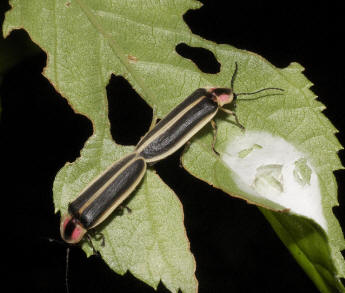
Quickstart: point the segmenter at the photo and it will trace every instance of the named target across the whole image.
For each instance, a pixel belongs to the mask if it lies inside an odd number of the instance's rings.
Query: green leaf
[[[199,133],[183,157],[183,164],[189,172],[232,195],[240,196],[250,202],[270,209],[263,212],[278,234],[321,291],[328,292],[328,288],[336,288],[343,291],[338,279],[345,276],[344,261],[339,251],[345,248],[340,227],[331,210],[337,203],[335,182],[332,171],[342,168],[336,153],[341,147],[334,136],[335,129],[320,112],[324,107],[309,90],[311,84],[301,73],[302,69],[297,63],[279,70],[257,55],[225,45],[217,45],[192,34],[183,21],[182,15],[188,10],[200,7],[197,1],[176,0],[171,2],[125,1],[93,1],[89,0],[59,1],[10,1],[14,9],[6,15],[4,30],[6,36],[14,29],[25,28],[31,37],[49,56],[44,74],[61,94],[67,99],[75,111],[88,117],[93,123],[94,131],[76,162],[66,165],[59,173],[54,184],[54,199],[57,210],[66,211],[67,203],[73,199],[88,182],[113,162],[132,149],[116,145],[111,139],[107,114],[106,86],[112,73],[126,77],[133,87],[145,100],[148,104],[157,109],[157,116],[162,117],[197,88],[208,86],[229,87],[235,61],[240,66],[235,85],[236,92],[248,92],[266,87],[279,87],[284,89],[284,95],[267,97],[257,100],[238,102],[237,112],[241,122],[246,128],[246,135],[230,122],[231,118],[221,114],[217,118],[219,133],[216,148],[223,153],[222,158],[216,157],[211,150],[212,131],[208,125]],[[196,291],[197,285],[193,276],[195,268],[182,224],[183,220],[181,207],[156,175],[149,173],[130,203],[133,214],[110,219],[102,226],[109,247],[99,248],[105,260],[116,272],[123,273],[128,270],[155,288],[159,279],[174,293],[179,287],[184,292]],[[236,152],[237,162],[248,162],[252,156],[267,149],[267,133],[282,140],[301,156],[293,161],[303,158],[307,159],[306,165],[312,170],[311,177],[318,182],[321,192],[316,194],[315,207],[320,207],[320,212],[309,215],[307,220],[301,211],[293,213],[287,202],[278,199],[284,197],[286,188],[291,186],[283,181],[274,181],[276,174],[264,175],[269,186],[278,182],[283,188],[276,193],[263,196],[249,184],[239,184],[240,175],[226,163],[224,157],[229,156],[228,146],[244,137],[252,137],[252,133],[260,133],[254,137],[264,141],[252,141],[250,145],[245,145]],[[180,43],[211,50],[222,66],[219,74],[204,74],[189,60],[184,59],[176,53],[175,46]],[[276,211],[287,211],[287,207],[291,212],[284,217],[283,229],[276,222]],[[319,253],[321,258],[322,268],[318,267],[317,258],[301,257]],[[154,215],[165,218],[163,227]],[[179,243],[171,243],[167,237],[179,239]],[[320,247],[311,244],[317,237]],[[139,235],[144,243],[136,243]],[[299,221],[299,229],[292,225]],[[303,240],[298,252],[295,248]],[[168,215],[159,211],[171,211]],[[257,167],[264,165],[256,161]],[[309,175],[302,175],[305,181]],[[90,254],[89,247],[83,246]],[[252,147],[256,144],[263,148]],[[177,254],[179,262],[175,264]]]
[[[156,289],[161,279],[170,292],[178,292],[179,287],[183,292],[195,292],[197,288],[197,282],[194,276],[195,268],[195,261],[190,252],[183,224],[183,213],[181,204],[175,195],[160,179],[153,171],[149,170],[140,186],[134,193],[127,205],[132,212],[124,212],[123,216],[116,213],[102,223],[98,230],[102,231],[105,241],[105,247],[100,242],[93,241],[95,248],[101,252],[103,258],[113,270],[122,275],[129,271],[135,276]],[[59,172],[54,185],[55,202],[55,206],[63,213],[67,212],[66,208],[71,199],[69,195],[77,195],[95,176],[101,172],[114,161],[122,157],[133,149],[128,147],[119,149],[111,140],[101,141],[90,139],[85,146],[80,158],[72,164],[68,164]],[[86,241],[82,246],[89,256],[94,253]],[[98,153],[101,148],[102,156]]]
[[[165,53],[162,49],[169,47],[162,42],[163,48],[156,47],[158,54],[151,48],[142,48],[143,37],[154,34],[152,40],[156,45],[168,31],[178,29],[175,25],[177,21],[186,28],[182,21],[182,15],[187,9],[200,6],[194,2],[181,1],[181,5],[173,5],[165,7],[152,7],[145,1],[130,2],[120,1],[112,7],[105,1],[69,1],[11,1],[13,9],[7,13],[3,31],[7,35],[14,29],[25,28],[34,42],[38,44],[47,54],[48,58],[44,74],[54,86],[68,101],[75,111],[88,117],[93,122],[94,132],[85,145],[78,160],[67,164],[59,172],[54,183],[54,200],[56,211],[66,212],[68,202],[75,198],[90,180],[99,174],[110,164],[133,149],[115,144],[111,138],[106,93],[106,86],[112,73],[125,76],[143,97],[159,97],[162,90],[157,84],[164,85],[165,81],[159,81],[161,66],[159,62]],[[160,280],[172,292],[177,292],[179,288],[184,292],[197,292],[197,281],[195,277],[195,262],[189,248],[189,244],[183,224],[183,216],[182,207],[176,196],[164,184],[157,175],[148,172],[146,178],[129,203],[132,213],[109,221],[100,227],[105,236],[106,245],[104,248],[95,243],[103,258],[114,271],[123,274],[128,270],[139,279],[156,288]],[[159,20],[168,20],[166,29],[160,27]],[[86,245],[82,246],[89,255],[91,249]],[[144,78],[146,74],[153,77]],[[134,64],[135,57],[139,60]]]
[[[284,96],[273,96],[251,101],[238,101],[237,113],[241,123],[247,128],[243,134],[240,129],[227,121],[228,117],[219,117],[218,122],[218,142],[215,148],[222,153],[220,158],[213,155],[210,149],[212,137],[210,132],[204,131],[205,136],[196,136],[183,158],[183,163],[194,175],[227,192],[262,207],[261,210],[281,239],[310,277],[322,292],[345,291],[340,281],[345,272],[344,260],[340,251],[345,248],[344,238],[340,227],[332,211],[332,207],[337,205],[337,191],[333,171],[342,168],[337,153],[342,147],[334,136],[336,130],[321,113],[324,108],[320,103],[314,100],[315,96],[309,91],[310,84],[301,73],[302,68],[295,63],[284,69],[275,69],[257,60],[249,62],[254,68],[261,67],[260,71],[256,73],[241,67],[248,82],[262,80],[256,88],[272,87],[271,81],[275,80],[275,87],[283,88],[285,92]],[[240,88],[241,93],[253,91],[255,87]],[[207,152],[207,160],[197,160]],[[237,84],[242,80],[240,75]],[[260,148],[254,147],[260,144]]]
[[[336,265],[330,256],[331,252],[328,242],[327,236],[320,226],[306,218],[287,214],[269,211],[260,207],[261,212],[265,215],[266,219],[270,222],[273,228],[283,242],[293,255],[297,261],[303,268],[321,292],[343,292],[344,290],[343,286],[339,278],[335,278],[334,273],[336,271]]]

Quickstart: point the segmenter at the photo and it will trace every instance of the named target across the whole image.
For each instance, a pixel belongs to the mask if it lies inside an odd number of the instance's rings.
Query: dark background
[[[46,61],[46,54],[41,52],[25,59],[5,74],[0,89],[2,108],[0,129],[2,154],[1,166],[2,172],[1,191],[3,223],[2,228],[3,257],[1,269],[11,291],[65,292],[65,263],[66,245],[48,242],[48,238],[59,239],[59,215],[55,215],[52,199],[52,184],[57,171],[68,161],[75,161],[83,144],[92,133],[91,122],[83,116],[74,114],[65,101],[41,74]],[[162,178],[178,195],[184,207],[186,229],[197,264],[196,275],[199,281],[199,292],[318,292],[315,287],[278,238],[257,208],[214,189],[191,176],[179,166],[180,152],[156,165],[156,170]],[[301,1],[296,3],[280,1],[274,6],[265,1],[245,2],[213,1],[203,1],[204,7],[197,11],[189,11],[184,17],[192,32],[217,43],[225,43],[257,53],[279,67],[284,67],[294,60],[306,68],[305,74],[315,85],[312,89],[327,107],[324,113],[341,133],[336,135],[343,145],[345,124],[342,104],[344,99],[344,28],[340,7],[326,3],[301,6]],[[87,259],[80,248],[72,247],[70,255],[69,285],[72,292],[154,292],[154,290],[129,274],[122,277],[111,271],[98,256]],[[123,78],[112,77],[108,91],[113,138],[120,144],[135,144],[146,131],[151,119],[151,111]],[[217,72],[217,64],[206,54],[180,45],[177,50],[182,55],[196,60],[202,70],[208,72]],[[341,224],[345,228],[344,171],[335,172],[339,188],[339,201],[342,206],[333,209]],[[22,40],[26,33],[16,32],[10,37]],[[157,292],[168,292],[161,284]]]

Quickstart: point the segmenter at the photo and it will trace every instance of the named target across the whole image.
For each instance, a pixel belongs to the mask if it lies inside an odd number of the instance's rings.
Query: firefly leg
[[[69,281],[68,277],[69,271],[69,260],[70,248],[68,247],[66,251],[66,261],[65,276],[65,280],[66,292],[69,293]]]
[[[96,233],[95,233],[94,237],[97,241],[101,240],[101,246],[104,247],[105,245],[105,238],[103,233],[99,232],[98,232]]]
[[[123,214],[125,209],[130,213],[133,211],[126,205],[121,205],[118,207],[119,213],[121,216]]]
[[[185,150],[188,150],[189,146],[190,148],[191,143],[191,142],[192,141],[188,140],[185,145]]]
[[[212,149],[214,153],[218,156],[220,156],[219,151],[218,153],[215,149],[215,147],[217,136],[217,130],[218,130],[216,122],[213,120],[211,120],[211,124],[213,129],[213,134]]]
[[[86,236],[87,241],[90,246],[92,249],[94,255],[99,255],[97,256],[101,255],[99,253],[95,248],[92,241],[91,237],[89,233],[87,233]]]
[[[222,108],[219,109],[226,113],[230,115],[234,116],[236,123],[236,124],[241,130],[245,130],[245,128],[239,121],[237,116],[235,112],[228,109]]]

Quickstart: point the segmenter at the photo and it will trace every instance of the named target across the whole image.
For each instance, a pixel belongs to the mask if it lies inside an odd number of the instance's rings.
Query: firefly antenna
[[[237,73],[238,69],[238,65],[236,61],[235,64],[235,70],[232,76],[231,81],[231,88],[234,92],[234,83]]]
[[[69,270],[69,259],[70,249],[71,248],[67,247],[66,254],[66,262],[65,275],[65,279],[66,293],[69,293],[69,280],[68,276]]]
[[[254,92],[248,93],[238,93],[237,96],[244,95],[250,95],[254,94],[267,90],[275,90],[284,91],[284,89],[272,87],[268,87],[268,88],[261,89]]]
[[[274,93],[272,94],[268,94],[254,98],[247,98],[238,99],[238,101],[249,101],[261,99],[261,98],[271,96],[282,95],[284,94],[278,93]],[[279,88],[275,88],[271,87],[273,88],[266,88],[250,93],[241,93],[237,94],[237,96],[242,95],[250,95],[254,94],[267,90],[275,90],[284,91],[284,89]]]
[[[236,93],[236,96],[245,95],[251,95],[255,94],[268,90],[275,90],[284,91],[284,89],[273,87],[270,87],[262,89],[252,92],[248,93]],[[238,64],[239,63],[235,62],[235,69],[231,79],[231,88],[234,93],[234,83],[237,75],[238,69]],[[242,100],[255,100],[263,97],[277,95],[283,95],[281,94],[269,94],[267,95],[261,96],[256,98],[246,99],[239,99]]]

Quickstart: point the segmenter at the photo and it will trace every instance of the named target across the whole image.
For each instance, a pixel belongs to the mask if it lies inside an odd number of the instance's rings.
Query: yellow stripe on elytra
[[[201,129],[217,114],[218,110],[218,108],[215,112],[210,114],[201,121],[191,130],[186,134],[184,138],[179,141],[171,148],[167,151],[151,158],[145,159],[147,163],[158,161],[168,156],[173,153],[183,145]]]
[[[136,181],[132,183],[130,187],[118,198],[114,204],[110,206],[90,228],[90,229],[96,226],[100,223],[104,221],[123,201],[132,193],[141,180],[146,171],[146,164],[144,160],[145,159],[141,159],[144,161],[144,167],[141,172],[139,176],[138,175]]]
[[[143,150],[153,141],[158,137],[165,132],[172,126],[187,112],[192,108],[203,100],[206,96],[201,96],[201,97],[189,105],[184,110],[179,112],[178,115],[174,116],[169,122],[160,129],[146,141],[137,149],[135,150],[139,153]]]
[[[136,156],[128,162],[113,175],[98,191],[93,194],[79,210],[79,214],[82,214],[87,207],[95,200],[99,197],[102,192],[114,181],[117,176],[123,172],[123,170],[124,170],[138,158]],[[115,200],[114,205],[119,206],[115,204],[118,202],[117,201],[116,202]]]

